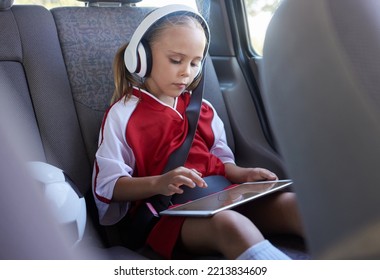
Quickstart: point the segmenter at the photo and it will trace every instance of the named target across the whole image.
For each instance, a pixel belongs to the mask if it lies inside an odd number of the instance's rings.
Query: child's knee
[[[289,209],[289,207],[297,207],[296,194],[292,192],[283,192],[285,193],[281,193],[278,197],[278,201],[279,205],[280,205],[286,208],[287,209]]]
[[[247,248],[252,245],[260,241],[264,240],[264,237],[254,224],[245,216],[237,212],[229,210],[221,212],[217,214],[212,218],[212,222],[215,230],[215,238],[218,238],[219,242],[224,245],[234,243],[232,242],[237,242],[239,246],[241,245]]]
[[[253,226],[254,226],[250,220],[241,214],[237,212],[231,210],[228,210],[220,212],[213,216],[212,221],[215,227],[218,231],[230,232],[232,231],[239,232],[246,228],[248,226],[252,227]]]

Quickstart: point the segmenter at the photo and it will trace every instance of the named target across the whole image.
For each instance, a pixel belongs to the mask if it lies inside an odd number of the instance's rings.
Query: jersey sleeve
[[[130,202],[113,202],[112,198],[116,181],[121,177],[132,176],[135,163],[135,159],[132,151],[129,147],[125,139],[127,123],[136,105],[132,100],[125,102],[121,100],[110,108],[104,117],[99,137],[99,146],[96,154],[93,175],[93,193],[99,213],[99,220],[102,225],[111,225],[116,223],[122,219],[126,214],[130,206]]]
[[[214,113],[213,119],[211,124],[215,139],[214,143],[210,151],[210,152],[216,156],[224,163],[235,163],[235,160],[234,155],[227,143],[227,140],[223,122],[212,105],[212,104],[207,101],[204,101],[207,105],[211,107]]]

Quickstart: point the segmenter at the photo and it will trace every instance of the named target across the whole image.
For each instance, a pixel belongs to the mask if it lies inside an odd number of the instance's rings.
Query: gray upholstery
[[[28,61],[28,46],[21,35],[16,17],[10,9],[4,10],[0,9],[0,94],[1,98],[0,107],[0,130],[1,146],[0,169],[1,187],[0,205],[2,225],[0,244],[1,248],[0,259],[68,259],[72,257],[55,221],[53,221],[46,204],[41,200],[40,194],[28,175],[23,164],[25,160],[33,160],[46,161],[40,135],[33,108],[26,72]]]
[[[51,10],[55,19],[73,95],[74,100],[86,145],[89,159],[93,162],[95,153],[97,149],[97,142],[102,118],[105,111],[108,107],[113,91],[113,82],[112,63],[117,50],[131,35],[138,23],[137,19],[142,17],[147,11],[146,9],[116,8],[95,8],[97,7],[77,8],[69,7],[67,8],[59,8]]]
[[[2,86],[1,92],[2,104],[2,110],[8,113],[7,118],[18,124],[17,130],[10,125],[6,128],[9,132],[5,134],[13,143],[18,141],[18,146],[23,147],[28,147],[31,149],[24,149],[24,157],[29,160],[44,160],[45,157],[34,113],[23,66],[23,60],[22,45],[19,31],[15,20],[13,14],[10,10],[0,11],[0,25],[3,29],[0,33],[0,83]],[[21,137],[20,132],[24,132],[23,137]],[[25,137],[27,134],[27,140]]]
[[[93,162],[98,145],[98,139],[101,122],[105,111],[108,107],[114,89],[113,80],[112,63],[117,50],[128,41],[135,29],[146,14],[152,8],[121,7],[123,8],[107,7],[98,8],[94,7],[69,7],[51,9],[56,24],[73,96],[87,152],[88,158]],[[205,97],[215,105],[225,124],[229,143],[232,148],[234,143],[227,113],[213,66],[210,59],[206,59],[207,81],[205,85]],[[109,226],[106,230],[106,240],[112,244],[118,244],[118,234]]]
[[[90,187],[91,168],[84,148],[81,134],[72,99],[71,92],[53,18],[48,10],[39,6],[15,6],[10,9],[17,24],[19,38],[22,48],[22,65],[25,71],[25,75],[28,85],[42,141],[47,159],[50,163],[64,169],[83,192],[87,191]]]
[[[18,145],[21,147],[27,146],[32,148],[24,151],[24,156],[30,160],[44,160],[45,157],[41,143],[41,139],[38,130],[29,94],[28,88],[22,63],[23,55],[22,57],[21,41],[18,28],[11,11],[1,11],[0,21],[0,25],[4,29],[0,33],[0,83],[2,86],[1,94],[2,102],[2,111],[6,110],[9,115],[7,116],[9,120],[14,120],[19,125],[19,129],[12,129],[11,124],[7,128],[8,132],[6,136],[13,141],[19,141]],[[28,137],[26,142],[24,137],[20,137],[19,132],[24,132]]]
[[[378,169],[380,165],[380,109],[379,81],[380,73],[380,65],[377,52],[380,48],[380,2],[376,0],[321,0],[317,1],[285,0],[271,21],[265,42],[262,74],[265,100],[272,127],[290,174],[294,180],[311,252],[314,258],[378,258],[380,254],[380,245],[378,238],[380,231],[380,173]]]
[[[127,42],[138,25],[150,8],[135,7],[112,8],[108,7],[98,8],[94,7],[80,8],[69,7],[67,8],[57,8],[52,10],[53,15],[56,23],[73,95],[89,158],[92,163],[97,147],[97,141],[102,117],[109,104],[114,89],[113,82],[112,63],[117,49]],[[224,121],[227,133],[229,145],[233,148],[234,143],[228,118],[213,66],[208,60],[207,65],[208,82],[205,86],[205,97],[213,103]]]
[[[13,4],[14,0],[0,0],[0,11],[2,10],[6,10],[11,8]]]
[[[3,195],[1,206],[7,216],[3,219],[2,258],[28,259],[40,258],[44,259],[55,258],[143,259],[143,257],[125,248],[100,249],[99,233],[95,232],[91,220],[91,201],[87,200],[89,215],[85,237],[82,243],[85,247],[76,252],[69,251],[56,232],[56,228],[39,197],[33,190],[33,185],[24,170],[22,162],[32,160],[46,161],[61,168],[71,177],[83,194],[90,193],[92,164],[88,160],[79,125],[54,21],[51,12],[40,6],[15,6],[10,9],[0,11],[0,24],[2,28],[0,32],[0,91],[1,95],[0,110],[1,114],[0,131],[3,146],[0,168],[2,180],[1,188]]]
[[[4,105],[4,98],[0,104],[0,135],[1,139],[0,154],[0,170],[1,184],[0,209],[0,219],[2,222],[0,244],[1,248],[0,253],[0,260],[21,260],[38,259],[42,260],[51,259],[68,259],[72,258],[67,245],[61,235],[57,225],[47,210],[48,208],[42,199],[40,193],[36,191],[37,187],[31,181],[20,159],[24,156],[20,151],[19,147],[12,142],[16,138],[8,139],[10,126],[19,124],[10,118],[9,112]],[[19,131],[18,137],[26,136]]]
[[[136,3],[141,2],[141,0],[78,0],[86,3],[86,6],[95,7],[118,7],[130,5],[130,6],[135,4]]]

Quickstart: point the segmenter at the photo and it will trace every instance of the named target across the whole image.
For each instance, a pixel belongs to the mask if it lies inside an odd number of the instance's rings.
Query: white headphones
[[[134,73],[143,78],[150,74],[152,64],[151,59],[151,53],[150,48],[146,42],[144,42],[143,37],[155,23],[166,16],[173,14],[184,14],[192,16],[199,20],[205,32],[207,41],[203,59],[199,68],[199,72],[197,73],[196,77],[201,73],[202,65],[209,46],[210,33],[208,25],[205,19],[195,10],[185,5],[179,5],[176,4],[172,5],[168,5],[154,10],[145,17],[133,34],[127,48],[124,53],[124,62],[127,69],[130,73]]]

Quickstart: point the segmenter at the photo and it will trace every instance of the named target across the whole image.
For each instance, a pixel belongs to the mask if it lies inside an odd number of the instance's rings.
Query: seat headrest
[[[131,4],[133,4],[143,1],[141,0],[79,0],[77,1],[85,2],[87,6],[123,6]],[[0,0],[1,1],[3,0]]]
[[[5,10],[7,10],[11,8],[14,2],[14,0],[0,0],[0,11]]]

